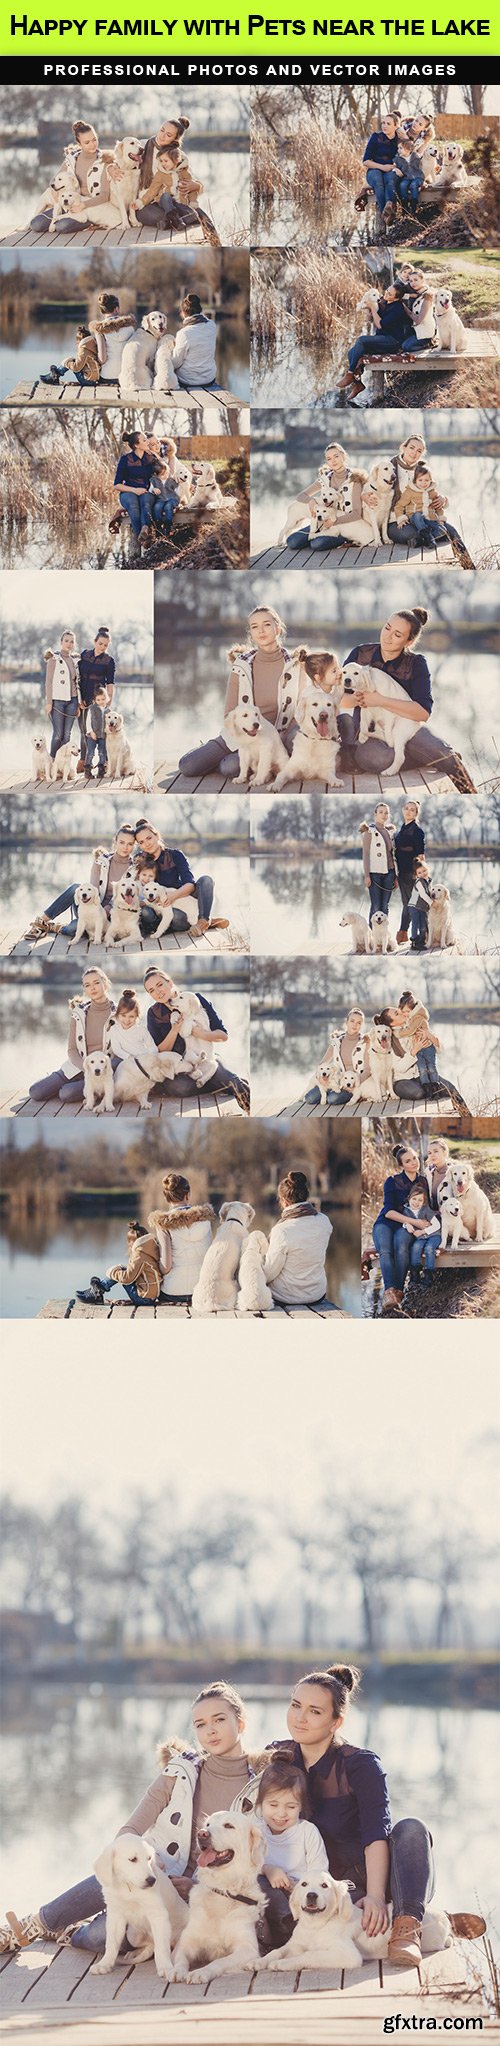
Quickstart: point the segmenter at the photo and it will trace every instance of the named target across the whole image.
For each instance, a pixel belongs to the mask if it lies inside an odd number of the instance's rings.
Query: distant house
[[[32,1666],[44,1661],[46,1657],[63,1650],[67,1652],[77,1648],[76,1632],[73,1623],[61,1623],[51,1611],[34,1612],[23,1609],[1,1609],[0,1614],[0,1638],[1,1652],[4,1668],[28,1664]]]

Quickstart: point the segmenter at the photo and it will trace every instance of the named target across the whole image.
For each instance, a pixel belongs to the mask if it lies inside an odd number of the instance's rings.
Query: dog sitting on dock
[[[50,783],[52,779],[52,763],[51,758],[44,735],[37,735],[33,740],[32,745],[33,779],[35,783],[41,782]]]

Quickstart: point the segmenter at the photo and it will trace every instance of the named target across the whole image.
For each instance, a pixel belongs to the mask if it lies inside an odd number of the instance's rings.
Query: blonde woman
[[[108,1049],[108,1032],[115,1010],[111,994],[111,984],[105,972],[99,968],[91,968],[83,974],[81,993],[71,999],[69,1004],[70,1016],[66,1060],[56,1069],[32,1085],[29,1090],[29,1098],[40,1105],[56,1097],[62,1102],[84,1102],[84,1061],[89,1053]]]
[[[289,654],[284,644],[284,625],[277,611],[268,605],[254,608],[248,619],[248,639],[244,644],[233,647],[227,652],[231,670],[225,696],[224,718],[237,707],[242,687],[267,720],[278,729],[287,751],[291,752],[293,737],[297,728],[293,717],[294,705],[293,698],[294,684]],[[188,775],[207,774],[221,770],[228,776],[236,776],[239,770],[239,756],[237,752],[228,754],[226,738],[222,730],[215,738],[181,756],[179,770]]]

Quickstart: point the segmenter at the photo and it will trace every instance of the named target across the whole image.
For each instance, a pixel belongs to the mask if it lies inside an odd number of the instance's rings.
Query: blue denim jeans
[[[93,763],[96,750],[98,759],[99,766],[105,768],[107,761],[106,742],[105,737],[94,739],[90,733],[86,738],[85,768],[91,768]]]
[[[194,887],[200,920],[209,922],[212,910],[215,883],[209,874],[200,876]],[[140,915],[140,928],[143,936],[154,933],[161,919],[159,914],[148,905],[143,905]],[[181,901],[173,907],[172,921],[169,927],[170,931],[186,931],[189,927],[187,917]]]
[[[403,1226],[399,1227],[383,1219],[375,1221],[373,1229],[373,1241],[378,1254],[385,1289],[392,1288],[402,1292],[409,1267],[409,1236]]]
[[[369,919],[370,925],[373,915],[377,912],[388,913],[392,893],[395,882],[395,873],[391,871],[386,874],[376,874],[370,873],[370,915]]]
[[[57,699],[53,701],[51,709],[52,737],[50,751],[53,760],[60,746],[68,743],[77,714],[78,706],[77,698],[73,697],[69,702]]]
[[[55,1097],[68,1102],[83,1100],[84,1084],[83,1072],[75,1074],[71,1079],[65,1075],[62,1069],[56,1069],[29,1087],[29,1098],[42,1104]]]
[[[151,509],[146,491],[139,496],[126,489],[121,489],[119,503],[128,515],[134,534],[138,537],[142,529],[151,524]]]
[[[412,942],[417,942],[421,939],[426,940],[428,930],[427,917],[425,910],[416,907],[410,909],[410,918],[411,936]]]
[[[398,182],[399,186],[399,194],[402,204],[410,207],[412,211],[416,210],[420,191],[423,183],[423,177],[403,175]]]
[[[44,914],[48,917],[53,919],[69,908],[74,910],[75,891],[77,883],[70,885],[64,890],[46,907]],[[74,914],[69,923],[64,926],[64,934],[70,936],[75,934],[77,922]]]
[[[435,1047],[430,1045],[417,1053],[416,1059],[420,1081],[423,1089],[437,1084],[438,1078]]]
[[[426,1271],[434,1271],[439,1240],[437,1234],[430,1238],[410,1238],[410,1268],[412,1272],[420,1271],[422,1260]]]
[[[389,1893],[392,1900],[394,1916],[407,1915],[415,1918],[421,1923],[426,1908],[433,1897],[435,1886],[435,1875],[432,1837],[424,1823],[417,1819],[410,1818],[396,1822],[389,1840],[390,1860]]]
[[[397,338],[386,331],[385,333],[366,334],[359,336],[348,351],[348,366],[353,373],[361,360],[371,357],[377,357],[400,353],[405,344],[400,342]]]
[[[342,1090],[337,1093],[332,1089],[328,1089],[326,1098],[328,1106],[337,1105],[345,1105],[351,1100],[351,1095],[349,1090]],[[321,1095],[319,1086],[313,1086],[304,1097],[305,1101],[313,1105],[319,1105],[321,1100]]]
[[[374,195],[378,209],[381,213],[388,202],[392,203],[397,195],[398,182],[396,174],[390,166],[385,168],[378,166],[366,170],[366,182]]]

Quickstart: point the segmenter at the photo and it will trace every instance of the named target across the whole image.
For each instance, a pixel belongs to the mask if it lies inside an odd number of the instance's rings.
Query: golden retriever
[[[158,1975],[167,1982],[173,1978],[172,1944],[182,1933],[187,1917],[187,1906],[177,1893],[151,1843],[132,1833],[123,1833],[100,1854],[95,1864],[95,1873],[102,1887],[106,1908],[106,1942],[104,1956],[93,1965],[92,1973],[107,1974],[116,1966],[125,1935],[135,1952],[125,1957],[129,1964],[132,1957],[136,1962],[148,1959],[153,1952]]]
[[[190,1894],[188,1919],[174,1954],[175,1980],[206,1983],[223,1974],[255,1969],[258,1963],[257,1924],[263,1912],[263,1894],[257,1880],[266,1860],[266,1847],[262,1830],[255,1818],[234,1810],[213,1813],[198,1831],[200,1850],[196,1879]]]
[[[98,889],[90,882],[78,886],[75,890],[74,901],[77,912],[77,925],[75,934],[71,941],[72,945],[78,945],[86,936],[91,944],[103,945],[107,929],[107,914],[100,901]]]

